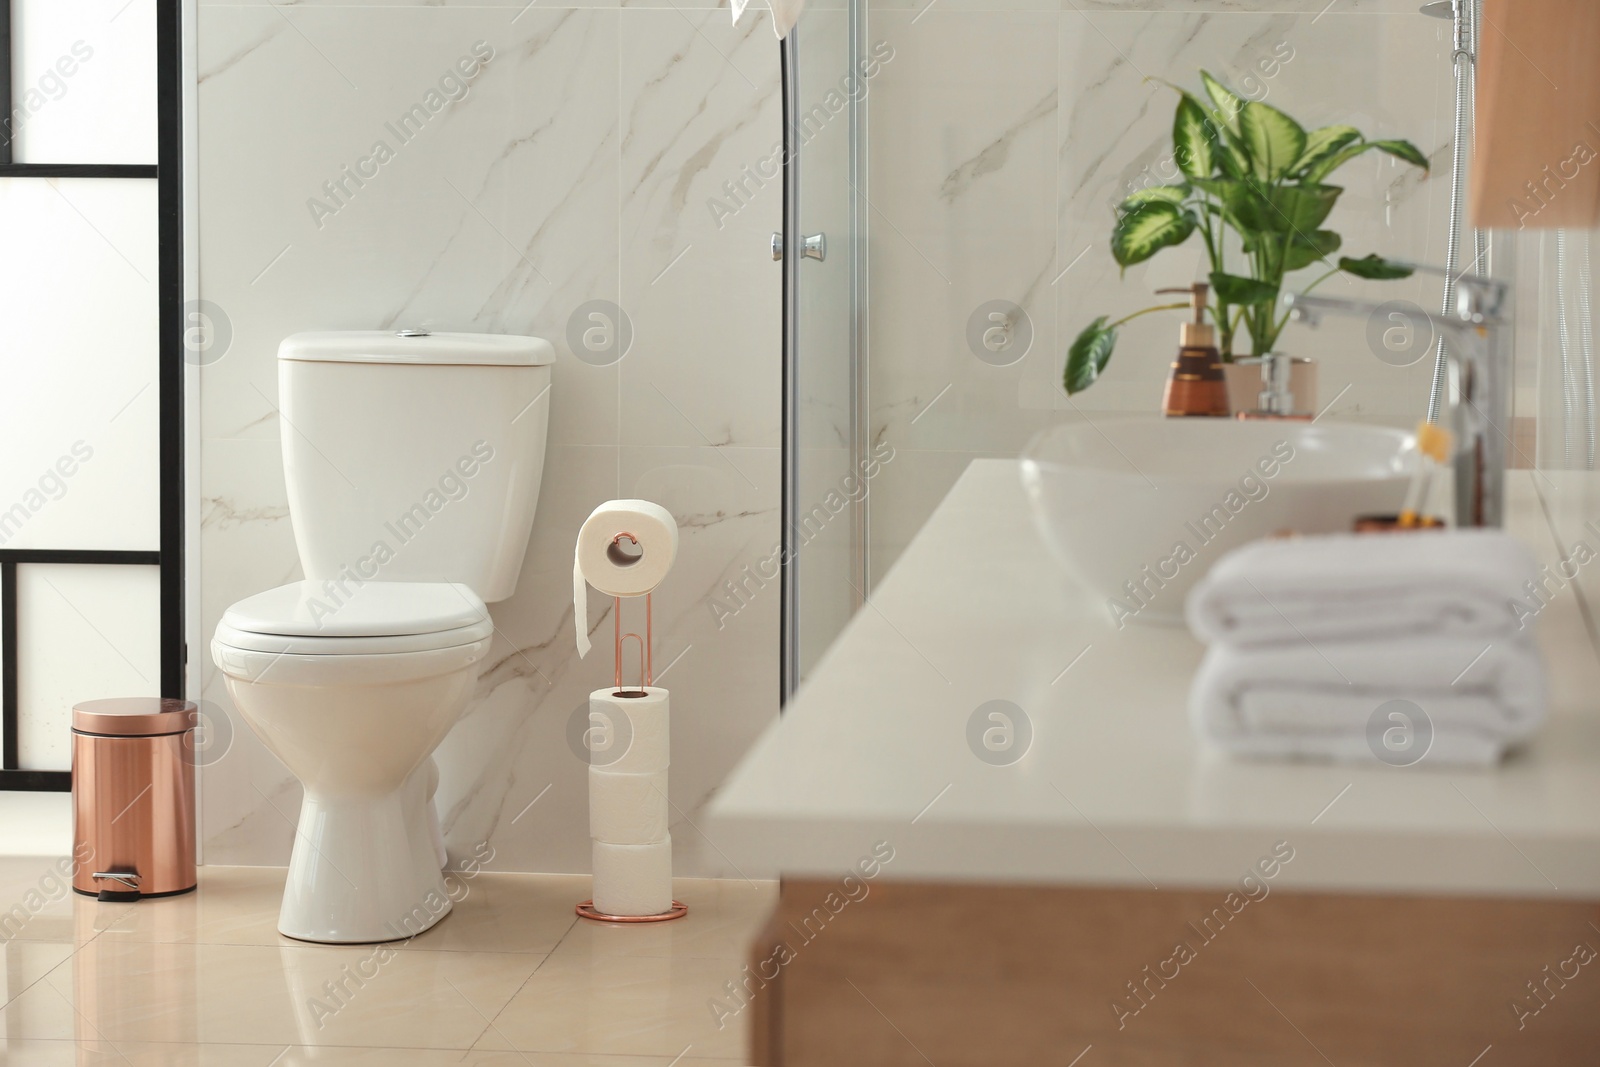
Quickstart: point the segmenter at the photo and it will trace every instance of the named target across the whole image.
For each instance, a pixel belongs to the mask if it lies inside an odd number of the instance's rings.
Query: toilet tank
[[[279,347],[280,430],[291,520],[305,576],[318,580],[448,582],[466,583],[488,603],[509,598],[515,589],[537,506],[546,448],[553,349],[545,340],[526,336],[405,332],[304,332],[286,338]]]

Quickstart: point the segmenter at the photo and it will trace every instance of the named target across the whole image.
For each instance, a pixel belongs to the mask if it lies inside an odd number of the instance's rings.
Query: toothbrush
[[[1418,466],[1408,490],[1397,524],[1401,528],[1417,527],[1421,522],[1419,510],[1427,499],[1434,472],[1448,460],[1453,444],[1452,436],[1449,431],[1423,420],[1417,427],[1416,434],[1419,457]]]

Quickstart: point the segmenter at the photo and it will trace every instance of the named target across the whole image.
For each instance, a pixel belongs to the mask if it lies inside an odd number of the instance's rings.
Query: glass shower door
[[[865,354],[857,325],[864,312],[862,238],[857,190],[863,186],[864,160],[860,152],[866,82],[857,62],[859,4],[844,7],[811,6],[784,44],[786,168],[784,253],[785,375],[783,694],[786,700],[840,631],[867,593],[864,555],[868,474],[862,464],[866,444],[862,422]]]

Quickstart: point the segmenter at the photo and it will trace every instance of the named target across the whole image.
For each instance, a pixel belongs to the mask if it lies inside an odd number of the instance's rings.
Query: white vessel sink
[[[1181,622],[1186,593],[1220,556],[1248,541],[1287,530],[1306,534],[1349,531],[1355,515],[1398,512],[1416,459],[1414,435],[1399,430],[1353,424],[1097,415],[1092,420],[1067,423],[1039,434],[1023,454],[1022,477],[1039,531],[1055,557],[1099,600],[1119,627],[1134,622]]]

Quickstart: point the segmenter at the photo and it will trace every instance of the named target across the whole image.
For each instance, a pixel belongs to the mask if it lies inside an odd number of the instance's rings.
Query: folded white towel
[[[1529,736],[1544,720],[1546,695],[1543,671],[1534,645],[1519,636],[1492,640],[1435,638],[1380,642],[1322,642],[1245,650],[1221,643],[1210,647],[1191,688],[1190,716],[1197,734],[1234,753],[1267,756],[1295,756],[1354,761],[1381,758],[1390,763],[1492,763],[1509,746]]]
[[[777,36],[780,40],[786,37],[798,20],[804,6],[804,0],[768,0],[773,16],[774,28]],[[732,16],[735,26],[751,0],[732,0]]]
[[[1191,630],[1206,643],[1225,641],[1243,646],[1407,639],[1417,635],[1490,637],[1516,632],[1522,624],[1512,604],[1527,596],[1526,584],[1539,578],[1534,556],[1520,541],[1498,530],[1467,529],[1396,534],[1327,535],[1253,542],[1221,558],[1188,597],[1187,614]]]

